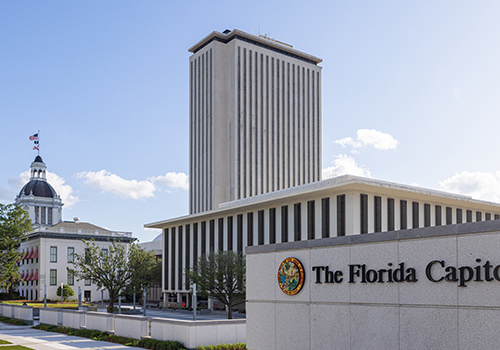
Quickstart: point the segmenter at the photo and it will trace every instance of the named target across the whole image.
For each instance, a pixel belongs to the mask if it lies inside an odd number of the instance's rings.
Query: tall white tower
[[[51,226],[62,221],[62,208],[63,204],[60,197],[46,179],[46,166],[39,154],[32,163],[30,169],[30,181],[24,185],[15,200],[15,204],[28,211],[33,224],[34,228],[42,226]]]
[[[214,209],[221,203],[283,189],[321,180],[321,67],[317,65],[323,60],[316,57],[296,50],[290,45],[262,36],[256,36],[235,29],[231,31],[213,32],[189,49],[193,54],[190,58],[190,213],[196,213]]]

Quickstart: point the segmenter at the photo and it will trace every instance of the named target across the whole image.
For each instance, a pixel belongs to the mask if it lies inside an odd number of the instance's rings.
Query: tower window
[[[227,233],[228,237],[227,244],[227,250],[233,250],[233,216],[229,216],[227,219]]]
[[[249,212],[248,214],[247,212],[247,246],[252,246],[253,244],[253,212]]]
[[[264,243],[264,210],[260,210],[259,212],[258,210],[258,245],[263,245]]]
[[[412,202],[412,222],[413,228],[418,228],[419,226],[419,203],[417,202]]]
[[[364,194],[360,194],[360,233],[363,234],[368,233],[368,195]]]
[[[269,211],[269,240],[270,242],[268,243],[272,244],[276,243],[276,208],[271,208]]]
[[[380,196],[375,196],[374,199],[374,208],[375,206],[374,215],[374,231],[377,232],[381,232],[382,230],[382,200]]]
[[[294,239],[295,241],[299,241],[302,239],[301,234],[301,203],[295,203],[294,206]]]
[[[466,213],[466,219],[467,223],[473,222],[472,221],[472,210],[467,210]]]
[[[330,236],[330,199],[331,198],[327,197],[326,198],[322,198],[322,238],[326,238]]]
[[[407,201],[405,200],[400,200],[400,229],[403,230],[407,229]]]
[[[428,203],[424,204],[424,227],[430,227],[431,225],[431,208],[430,204],[426,204]],[[437,217],[436,215],[436,227],[440,225],[440,222],[438,225]],[[436,205],[436,214],[437,214],[438,209],[437,211],[437,206]]]
[[[282,235],[281,242],[288,242],[288,205],[287,207],[286,205],[281,207],[281,233]]]
[[[315,202],[316,201],[312,200],[307,202],[307,217],[308,235],[308,239],[314,239],[315,237]]]
[[[438,226],[442,225],[442,207],[440,205],[436,205],[435,208],[435,225]]]
[[[345,210],[346,206],[345,205],[345,194],[342,194],[337,196],[337,236],[345,236],[346,232],[346,215]]]
[[[394,231],[395,227],[395,202],[393,198],[388,198],[387,201],[387,214],[388,226],[387,230],[390,231]]]

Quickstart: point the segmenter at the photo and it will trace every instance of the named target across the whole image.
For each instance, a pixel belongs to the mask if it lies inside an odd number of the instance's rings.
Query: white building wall
[[[57,296],[57,288],[63,283],[68,285],[68,275],[67,268],[71,268],[74,266],[68,260],[68,247],[75,248],[75,253],[84,254],[84,243],[79,239],[36,238],[22,243],[20,249],[23,250],[39,247],[39,253],[38,264],[36,261],[27,263],[25,261],[20,265],[19,270],[24,271],[38,268],[39,272],[38,281],[21,282],[18,289],[22,296],[28,297],[31,300],[43,300],[44,296],[44,286],[47,285],[47,298],[53,300],[58,300],[61,298]],[[75,275],[74,282],[71,286],[75,294],[71,299],[78,299],[78,287],[80,287],[82,292],[82,302],[86,291],[90,292],[91,301],[101,301],[101,290],[94,285],[85,285],[85,280],[79,280]],[[57,247],[57,262],[50,262],[50,247]],[[56,284],[51,286],[50,273],[51,270],[56,270]],[[95,242],[102,248],[108,248],[112,244],[107,241],[105,242]],[[104,299],[109,299],[107,291],[104,291]]]

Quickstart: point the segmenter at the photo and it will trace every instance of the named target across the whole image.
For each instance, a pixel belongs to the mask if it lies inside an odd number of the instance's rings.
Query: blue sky
[[[130,231],[142,241],[153,239],[157,232],[143,229],[142,224],[188,214],[188,199],[188,48],[212,31],[237,28],[255,34],[265,34],[321,58],[323,99],[322,159],[325,177],[349,173],[384,180],[471,195],[479,199],[500,201],[500,165],[497,160],[500,119],[500,1],[438,1],[399,2],[389,1],[232,1],[104,1],[69,2],[65,1],[1,1],[0,6],[0,141],[2,160],[0,170],[0,203],[11,203],[26,180],[26,173],[36,154],[28,137],[39,130],[41,153],[50,173],[50,181],[66,202],[62,216],[67,221],[75,217],[113,230]]]

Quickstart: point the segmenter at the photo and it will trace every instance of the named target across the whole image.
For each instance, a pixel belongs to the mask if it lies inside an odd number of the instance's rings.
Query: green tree
[[[68,297],[70,297],[74,295],[74,290],[69,285],[63,284],[63,301],[66,301]],[[57,296],[61,297],[61,286],[59,286],[56,293],[57,295]]]
[[[242,253],[230,251],[219,251],[200,256],[197,262],[192,268],[185,271],[187,279],[197,284],[197,290],[200,296],[215,299],[227,306],[228,312],[228,319],[232,319],[232,314],[234,306],[245,302],[245,272],[246,268],[245,263],[245,258]]]
[[[154,251],[146,251],[145,249],[137,247],[130,255],[132,272],[131,282],[128,287],[127,293],[129,294],[143,290],[153,286],[161,285],[162,281],[161,266],[161,259],[157,259]]]
[[[85,279],[98,286],[98,288],[105,288],[108,292],[110,300],[108,309],[111,313],[114,307],[114,303],[118,296],[120,290],[124,289],[131,283],[132,274],[131,257],[134,256],[139,248],[137,244],[129,244],[112,241],[107,251],[103,251],[99,245],[93,240],[88,241],[83,241],[86,249],[82,252],[75,252],[74,257],[73,268],[67,268],[80,280]]]
[[[32,231],[32,225],[28,212],[19,207],[12,204],[8,205],[0,204],[0,288],[8,289],[10,297],[12,297],[12,288],[13,284],[18,283],[20,279],[19,269],[16,262],[21,259],[21,254],[18,249],[22,240]]]

